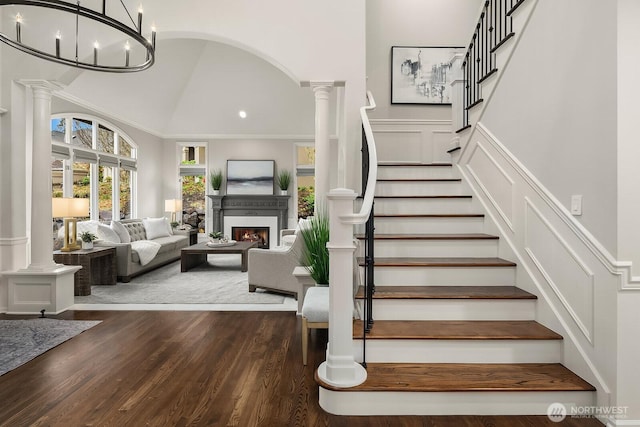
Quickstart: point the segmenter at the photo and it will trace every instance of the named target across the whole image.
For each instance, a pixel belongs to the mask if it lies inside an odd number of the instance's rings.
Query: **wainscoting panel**
[[[612,390],[618,379],[616,375],[620,368],[616,360],[619,331],[624,325],[620,320],[620,292],[629,276],[627,267],[618,262],[594,237],[526,168],[482,123],[477,123],[467,143],[463,147],[457,160],[458,170],[469,186],[477,202],[484,207],[486,218],[484,230],[500,236],[499,255],[517,263],[516,286],[538,295],[535,319],[563,336],[563,364],[597,387],[597,405],[608,406],[615,400]]]
[[[445,163],[451,162],[450,156],[446,151],[450,147],[453,136],[451,120],[421,120],[399,119],[372,119],[371,123],[377,147],[379,160],[383,162]]]
[[[594,288],[594,275],[581,259],[577,253],[571,249],[559,233],[542,215],[529,199],[525,199],[526,204],[525,217],[525,250],[546,280],[556,295],[560,299],[575,322],[589,342],[593,344]]]
[[[474,146],[468,162],[466,166],[469,171],[475,178],[502,218],[511,230],[513,230],[512,218],[513,214],[514,188],[514,181],[505,171],[485,148],[481,142],[477,142]]]
[[[416,161],[422,158],[422,133],[417,130],[374,130],[374,136],[376,143],[378,157],[380,161],[395,162],[408,161],[405,159],[410,158]]]

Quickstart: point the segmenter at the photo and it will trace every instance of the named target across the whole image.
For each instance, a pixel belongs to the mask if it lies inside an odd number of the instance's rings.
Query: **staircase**
[[[362,415],[546,414],[550,403],[560,402],[568,406],[593,405],[595,388],[563,366],[563,337],[535,321],[536,296],[518,288],[515,282],[517,264],[498,256],[499,237],[483,233],[486,219],[463,181],[457,177],[451,164],[380,163],[375,202],[375,291],[373,303],[374,324],[366,339],[367,380],[359,386],[348,389],[338,389],[320,381],[320,404],[331,413]],[[361,362],[363,355],[363,326],[360,320],[353,325],[354,357]],[[360,287],[356,297],[361,305],[365,292]]]

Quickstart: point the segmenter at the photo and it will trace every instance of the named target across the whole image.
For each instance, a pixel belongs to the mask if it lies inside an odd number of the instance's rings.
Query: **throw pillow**
[[[98,239],[108,242],[113,243],[120,243],[121,241],[117,233],[110,227],[106,225],[102,224],[98,224],[97,231],[96,236],[97,234]]]
[[[121,222],[117,221],[111,221],[111,228],[115,231],[119,238],[121,243],[130,243],[131,239],[129,234],[127,230]]]
[[[147,218],[143,219],[143,223],[146,233],[148,240],[152,240],[161,237],[170,237],[169,231],[165,217],[160,218]]]

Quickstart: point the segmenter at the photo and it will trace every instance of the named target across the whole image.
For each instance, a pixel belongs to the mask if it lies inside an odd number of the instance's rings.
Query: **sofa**
[[[116,248],[116,257],[118,281],[129,282],[131,278],[179,259],[181,254],[181,249],[189,246],[189,239],[188,232],[182,232],[178,230],[172,230],[166,218],[147,218],[143,219],[133,219],[118,221],[111,221],[110,225],[97,223],[95,233],[98,238],[93,244],[97,246],[111,246]]]

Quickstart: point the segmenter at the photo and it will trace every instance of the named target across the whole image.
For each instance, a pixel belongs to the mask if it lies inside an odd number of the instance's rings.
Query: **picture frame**
[[[452,60],[455,54],[464,52],[464,47],[430,47],[408,46],[392,46],[391,51],[391,104],[451,105]]]
[[[236,195],[240,194],[249,195],[274,195],[274,184],[275,164],[275,160],[227,160],[227,166],[226,171],[227,175],[226,184],[226,195]]]

